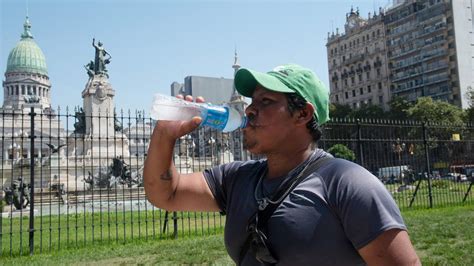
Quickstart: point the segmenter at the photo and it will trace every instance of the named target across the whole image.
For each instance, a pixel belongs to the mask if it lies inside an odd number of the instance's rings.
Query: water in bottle
[[[155,94],[151,110],[151,118],[157,120],[162,120],[177,121],[181,120],[186,121],[196,116],[200,116],[202,119],[201,126],[208,126],[224,132],[229,132],[246,126],[247,119],[236,110],[233,108],[226,105],[222,106],[218,105],[213,105],[206,103],[200,103],[190,102],[170,96],[159,94]]]

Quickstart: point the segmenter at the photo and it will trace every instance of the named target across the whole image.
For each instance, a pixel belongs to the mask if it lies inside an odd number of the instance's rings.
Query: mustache
[[[248,115],[247,116],[247,122],[248,120],[247,124],[253,127],[258,126],[256,123],[256,115],[252,113]]]
[[[256,127],[268,126],[269,124],[270,123],[265,123],[257,122],[257,116],[254,114],[252,113],[247,115],[247,126]]]

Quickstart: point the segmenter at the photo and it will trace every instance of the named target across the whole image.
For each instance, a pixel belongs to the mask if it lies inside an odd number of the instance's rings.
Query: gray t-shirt
[[[318,170],[307,177],[287,196],[268,221],[267,228],[268,241],[272,250],[279,260],[278,265],[361,265],[365,264],[357,251],[373,240],[383,232],[395,228],[406,230],[400,211],[390,194],[379,180],[363,167],[342,159],[335,159],[324,162]],[[257,203],[254,195],[256,186],[267,165],[266,160],[234,162],[205,170],[204,175],[220,209],[227,214],[225,229],[225,246],[233,261],[238,262],[241,249],[247,237],[246,227],[250,218],[257,210]],[[257,190],[257,197],[272,195],[280,183],[298,174],[306,164],[323,156],[332,156],[318,148],[307,160],[291,171],[287,176],[269,180],[264,179],[261,186]],[[260,265],[249,251],[248,251],[241,265]]]

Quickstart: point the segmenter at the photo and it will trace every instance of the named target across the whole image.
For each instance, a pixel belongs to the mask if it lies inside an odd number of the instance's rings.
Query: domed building
[[[7,68],[5,74],[5,81],[3,82],[4,92],[4,98],[3,107],[7,109],[22,109],[27,104],[29,108],[33,104],[42,110],[51,108],[50,94],[51,84],[49,80],[45,56],[40,48],[36,43],[31,32],[31,24],[27,16],[24,26],[24,31],[19,42],[11,51],[8,57]]]
[[[31,24],[27,16],[24,25],[24,30],[19,41],[9,54],[3,83],[4,95],[3,105],[0,109],[0,129],[3,139],[0,149],[0,155],[2,159],[3,181],[7,184],[11,179],[15,179],[20,176],[28,177],[24,168],[29,166],[33,156],[35,164],[41,167],[46,165],[51,166],[51,156],[54,152],[57,155],[64,154],[62,147],[66,133],[59,118],[51,107],[51,84],[49,79],[45,56],[35,41],[31,32]],[[33,150],[31,146],[31,111],[32,107],[34,111],[34,131],[35,141]],[[48,182],[49,178],[44,178],[42,182]]]

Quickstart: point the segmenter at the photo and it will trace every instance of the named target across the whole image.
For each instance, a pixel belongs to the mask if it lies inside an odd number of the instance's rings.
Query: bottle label
[[[201,124],[203,126],[207,126],[218,129],[218,130],[222,131],[225,127],[227,123],[229,115],[229,111],[227,107],[223,106],[206,106],[206,115],[202,117],[204,118]]]

